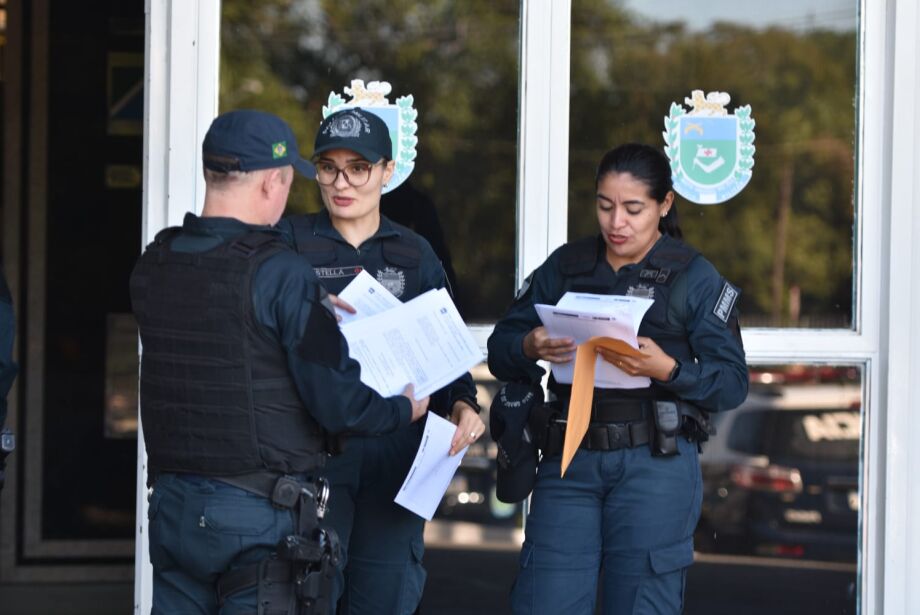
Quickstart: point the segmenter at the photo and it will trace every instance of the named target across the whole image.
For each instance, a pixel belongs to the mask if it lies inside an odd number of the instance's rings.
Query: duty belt
[[[636,447],[650,443],[652,436],[652,412],[657,401],[653,399],[633,399],[598,397],[592,402],[591,419],[586,434],[580,445],[581,449],[599,451],[609,451]],[[531,425],[532,432],[543,435],[537,437],[537,443],[544,456],[551,456],[562,451],[565,436],[566,422],[564,412],[567,408],[567,399],[548,403],[549,408],[556,411],[544,415],[544,425]],[[681,417],[689,417],[707,430],[711,429],[707,417],[691,404],[680,401],[675,401],[679,409]],[[696,438],[693,432],[684,425],[680,431],[690,439]]]
[[[258,612],[251,615],[324,615],[330,610],[332,581],[340,556],[339,543],[334,531],[318,527],[325,513],[329,494],[329,484],[321,478],[312,481],[273,472],[257,472],[244,475],[211,478],[269,499],[276,508],[291,510],[296,526],[295,533],[288,535],[278,544],[275,553],[257,563],[227,571],[218,578],[217,589],[218,604],[223,607],[228,596],[252,588],[257,588]],[[296,610],[288,610],[293,604]]]
[[[304,479],[275,472],[266,471],[234,476],[216,476],[212,478],[270,500],[274,506],[278,508],[296,510],[303,496],[308,501],[312,500],[315,504],[315,513],[317,518],[322,520],[326,512],[330,490],[327,481],[321,477],[312,482]],[[303,510],[301,506],[300,514],[302,517],[312,511]],[[302,519],[301,526],[307,521]]]
[[[596,451],[609,451],[637,447],[648,443],[650,439],[648,423],[644,420],[624,423],[590,423],[584,438],[580,445],[581,449]],[[562,451],[565,436],[566,424],[565,419],[556,419],[547,426],[545,446],[540,446],[545,456],[551,456]]]

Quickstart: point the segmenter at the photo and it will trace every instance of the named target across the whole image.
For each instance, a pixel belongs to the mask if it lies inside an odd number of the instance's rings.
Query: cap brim
[[[535,485],[537,470],[537,449],[531,444],[522,444],[508,467],[503,467],[501,463],[497,465],[496,496],[501,502],[512,504],[522,501],[528,497]]]
[[[314,165],[310,162],[301,158],[297,158],[292,162],[292,166],[302,175],[308,179],[316,179],[316,170]]]
[[[321,146],[315,150],[313,156],[314,158],[327,151],[338,149],[343,149],[355,152],[371,163],[376,163],[386,157],[368,148],[360,146],[356,146],[350,143],[334,142]]]

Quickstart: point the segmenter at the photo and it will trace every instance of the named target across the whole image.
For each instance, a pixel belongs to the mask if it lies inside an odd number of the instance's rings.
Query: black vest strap
[[[249,259],[264,246],[275,241],[279,241],[278,236],[272,233],[258,231],[250,233],[232,241],[228,247],[228,252],[232,255],[241,257],[245,259]]]

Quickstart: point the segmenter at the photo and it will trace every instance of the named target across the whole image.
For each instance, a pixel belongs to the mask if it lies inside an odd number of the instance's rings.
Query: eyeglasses
[[[383,162],[371,163],[363,161],[349,163],[345,167],[340,169],[330,162],[320,161],[315,163],[316,173],[316,178],[318,183],[325,186],[333,185],[337,180],[340,173],[344,176],[346,182],[353,187],[360,187],[365,185],[369,180],[373,168]]]

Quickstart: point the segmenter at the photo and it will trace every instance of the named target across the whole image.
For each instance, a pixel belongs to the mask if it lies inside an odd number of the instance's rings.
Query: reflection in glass
[[[420,613],[506,613],[510,611],[509,589],[517,573],[520,548],[523,541],[523,505],[501,503],[496,496],[496,463],[497,447],[488,430],[481,438],[469,447],[432,522],[428,523],[425,530],[425,564],[428,576]],[[489,409],[502,384],[492,376],[484,362],[470,370],[477,388],[477,400],[482,409],[480,417],[489,426]]]
[[[519,1],[386,2],[371,0],[356,2],[267,0],[256,3],[240,0],[225,0],[222,4],[220,110],[251,107],[269,110],[288,120],[297,135],[302,153],[311,154],[314,135],[330,92],[342,93],[353,79],[389,81],[394,88],[390,99],[412,93],[418,113],[418,156],[410,184],[383,197],[382,212],[426,237],[446,266],[458,307],[467,321],[494,320],[509,302],[514,286]],[[295,181],[288,211],[317,211],[321,206],[317,187],[309,181]]]
[[[487,431],[480,440],[469,447],[456,476],[452,482],[438,511],[438,517],[447,520],[465,520],[503,527],[520,527],[521,516],[521,506],[503,503],[496,498],[495,482],[497,446]],[[480,416],[488,426],[490,406],[501,385],[490,373],[484,362],[471,369],[477,388],[477,399],[482,408]],[[515,533],[499,532],[494,535],[519,545],[524,536]]]
[[[28,420],[36,428],[30,441],[40,443],[41,466],[26,466],[26,476],[42,497],[26,499],[25,524],[40,524],[39,540],[78,541],[59,547],[56,557],[87,556],[81,541],[133,540],[135,535],[135,507],[137,442],[131,428],[122,422],[120,436],[113,439],[106,396],[115,373],[137,380],[137,336],[117,329],[111,315],[131,313],[127,281],[141,247],[142,194],[140,186],[113,188],[103,182],[106,165],[115,164],[141,168],[144,143],[140,135],[108,135],[107,121],[115,111],[105,106],[107,53],[143,53],[144,2],[107,3],[107,10],[74,3],[56,3],[48,15],[48,105],[33,109],[38,126],[47,121],[46,136],[32,144],[47,162],[47,176],[43,187],[33,186],[48,198],[37,198],[23,236],[29,235],[29,300],[44,302],[44,319],[40,311],[28,313],[44,333],[27,344],[26,374],[37,379],[41,395],[28,400],[30,413],[42,405],[41,412]],[[74,194],[93,206],[74,206]],[[105,542],[90,548],[109,550]],[[33,474],[32,467],[41,467],[41,475]],[[74,155],[74,144],[79,144],[79,155]]]
[[[704,481],[702,514],[695,536],[697,563],[691,570],[691,606],[727,609],[736,601],[741,613],[745,604],[776,601],[774,612],[818,612],[855,613],[860,501],[859,484],[862,386],[858,367],[796,365],[780,367],[752,367],[751,393],[741,408],[713,416],[717,432],[704,446],[700,461]],[[717,588],[727,581],[741,584],[730,594],[719,594]],[[780,586],[783,590],[780,597],[774,591]]]
[[[594,170],[604,151],[621,142],[638,141],[663,146],[662,123],[672,102],[682,103],[693,89],[728,92],[732,97],[728,110],[749,103],[756,121],[756,151],[753,178],[742,193],[722,205],[699,206],[677,198],[685,239],[702,251],[726,277],[743,289],[742,307],[746,326],[821,327],[849,328],[853,326],[853,256],[855,111],[858,3],[844,0],[691,3],[668,0],[605,2],[597,0],[574,0],[572,21],[569,231],[570,239],[594,233]]]
[[[133,314],[107,314],[105,373],[105,414],[104,429],[106,438],[136,438],[138,423],[138,376],[139,368],[138,345],[138,330]]]

